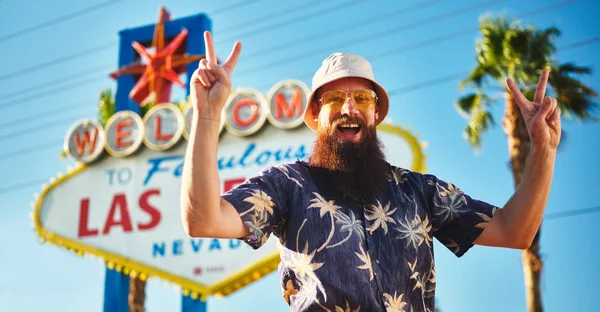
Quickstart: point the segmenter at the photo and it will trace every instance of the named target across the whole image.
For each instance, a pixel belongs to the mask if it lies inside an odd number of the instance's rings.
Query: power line
[[[301,10],[310,7],[314,4],[323,3],[323,0],[314,0],[309,2],[301,4],[295,7],[283,9],[283,10],[273,13],[269,13],[269,16],[275,16],[280,17],[289,13],[297,13],[297,10]],[[222,32],[226,32],[250,25],[261,22],[267,20],[266,16],[260,16],[250,20],[246,20],[245,22],[220,30]]]
[[[218,40],[214,43],[218,44],[231,41],[236,40],[241,37],[247,38],[261,33],[270,30],[277,29],[277,27],[286,26],[296,22],[305,21],[308,19],[313,18],[317,16],[329,13],[333,10],[347,8],[351,6],[359,4],[364,2],[360,0],[350,0],[337,4],[330,7],[318,9],[313,12],[303,15],[294,17],[290,19],[279,22],[274,24],[266,25],[257,29],[249,30],[243,33],[232,36],[231,37]]]
[[[63,118],[58,120],[54,120],[43,124],[38,124],[32,127],[11,132],[0,135],[0,142],[7,140],[12,139],[23,136],[28,134],[33,133],[52,128],[59,126],[64,126],[66,122],[67,124],[75,119],[80,118],[79,116],[70,116],[67,118]]]
[[[447,82],[459,79],[468,75],[469,71],[461,71],[455,73],[414,84],[407,86],[401,87],[388,91],[388,94],[390,97],[399,94],[412,92],[421,89]],[[571,43],[566,45],[560,46],[557,48],[563,51],[595,43],[600,41],[600,36],[595,37]]]
[[[12,158],[17,157],[34,152],[37,152],[48,148],[62,145],[64,141],[62,140],[54,140],[56,141],[45,142],[45,143],[27,147],[18,150],[7,152],[0,154],[0,160],[4,160]]]
[[[103,51],[117,46],[118,42],[110,42],[80,51],[64,56],[31,66],[9,73],[0,75],[0,81],[7,80],[37,71],[51,66],[63,63],[80,58],[85,56]],[[216,10],[212,15],[221,14],[233,9],[260,1],[261,0],[253,0],[235,4]],[[125,1],[123,0],[115,0],[118,1]]]
[[[113,47],[117,45],[114,41],[113,43],[105,44],[97,46],[84,50],[71,54],[54,59],[46,62],[34,65],[6,74],[0,75],[0,81],[6,80],[21,76],[27,74],[55,65],[59,64],[79,58],[88,55],[102,51]]]
[[[250,4],[254,4],[260,1],[261,0],[248,0],[250,1],[246,1],[235,3],[230,5],[214,11],[211,15],[216,15],[224,13]]]
[[[45,91],[32,94],[16,99],[0,103],[0,110],[20,104],[29,101],[39,99],[43,97],[66,91],[72,90],[73,88],[82,86],[108,78],[106,75],[99,76],[75,81],[69,84],[46,90]]]
[[[428,39],[423,41],[400,47],[367,57],[372,61],[391,56],[395,56],[400,53],[435,44],[440,42],[446,40],[468,34],[476,33],[480,29],[477,27],[470,27],[447,34]],[[569,0],[521,13],[516,15],[517,17],[526,16],[531,16],[552,10],[581,1],[582,0]],[[300,79],[310,78],[315,73],[313,71],[297,76]],[[293,58],[289,60],[280,60],[280,62],[278,63],[291,62],[295,59]],[[309,55],[321,51],[311,51],[305,55]],[[267,88],[273,84],[265,84],[262,89]],[[447,76],[453,76],[461,74],[462,73],[455,73]],[[450,77],[445,77],[444,81],[449,81]],[[596,42],[596,40],[587,39],[592,43]],[[296,59],[301,58],[303,56],[295,56]],[[435,78],[436,81],[442,78]],[[272,64],[263,66],[272,66]],[[258,69],[263,68],[261,65]],[[353,43],[349,41],[348,43]]]
[[[491,0],[485,2],[429,17],[413,22],[401,25],[390,29],[386,29],[373,34],[368,34],[358,38],[352,38],[352,39],[342,43],[337,43],[325,48],[320,47],[307,52],[303,52],[296,55],[269,62],[265,64],[258,64],[257,66],[249,68],[244,71],[238,71],[238,76],[246,74],[253,73],[283,64],[288,64],[303,59],[312,57],[320,52],[334,49],[342,45],[347,45],[364,44],[367,42],[397,33],[403,31],[408,30],[422,26],[471,11],[493,3],[503,2],[507,0]]]
[[[364,19],[354,21],[350,24],[341,26],[334,29],[327,29],[319,33],[310,35],[300,38],[293,38],[293,40],[274,46],[265,48],[265,49],[244,55],[244,62],[258,56],[262,56],[291,47],[294,43],[301,42],[305,42],[314,38],[323,39],[321,38],[348,31],[356,27],[363,27],[368,24],[381,22],[381,20],[391,16],[396,16],[418,9],[442,2],[447,0],[434,0],[420,3],[407,7],[400,8],[400,9],[391,11],[381,15],[375,16],[370,16]]]
[[[15,32],[4,36],[0,36],[0,43],[1,43],[28,33],[60,23],[65,21],[88,13],[114,4],[125,0],[110,0],[84,9],[67,14],[49,21],[44,22],[21,30]]]
[[[39,88],[43,88],[51,86],[55,86],[76,78],[80,78],[94,74],[98,72],[104,72],[110,70],[107,65],[103,65],[89,69],[76,73],[61,77],[54,77],[50,80],[46,82],[34,85],[29,85],[25,88],[15,91],[0,95],[0,98],[4,100],[11,97],[34,90],[38,91]]]
[[[8,122],[0,124],[0,129],[15,126],[24,123],[30,122],[49,117],[56,115],[62,115],[67,110],[71,112],[74,111],[78,111],[83,108],[88,109],[89,107],[84,105],[91,104],[87,101],[83,102],[72,103],[56,107],[53,107],[49,110],[39,112],[35,114],[12,120]]]
[[[29,187],[42,184],[48,182],[48,179],[39,179],[37,180],[33,180],[8,186],[0,188],[0,195],[11,192],[23,189]]]
[[[547,220],[557,219],[574,216],[579,215],[583,215],[593,213],[600,212],[600,206],[594,206],[596,207],[592,207],[576,209],[565,211],[550,213],[544,216],[544,219]]]

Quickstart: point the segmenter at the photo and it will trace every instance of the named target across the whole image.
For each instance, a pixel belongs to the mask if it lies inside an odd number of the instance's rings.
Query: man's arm
[[[533,149],[528,157],[527,162],[522,178],[521,183],[513,195],[503,208],[498,210],[481,235],[475,240],[475,244],[482,245],[523,249],[529,247],[540,225],[550,191],[556,152],[542,148],[538,150]]]
[[[528,101],[510,78],[507,82],[510,91],[520,108],[526,123],[532,143],[532,149],[528,157],[520,185],[505,206],[498,211],[474,243],[480,245],[525,249],[530,246],[541,223],[551,187],[557,148],[560,140],[561,131],[560,118],[560,110],[555,99],[547,96],[544,98],[549,71],[547,69],[542,72],[533,102]]]
[[[231,74],[237,62],[242,46],[236,42],[230,56],[222,66],[217,65],[216,57],[212,37],[209,32],[205,32],[206,57],[202,60],[191,81],[191,98],[193,106],[192,124],[183,168],[180,201],[182,221],[188,235],[195,237],[238,238],[246,236],[249,232],[234,207],[220,196],[220,182],[217,163],[217,152],[221,111],[229,94],[231,86]]]

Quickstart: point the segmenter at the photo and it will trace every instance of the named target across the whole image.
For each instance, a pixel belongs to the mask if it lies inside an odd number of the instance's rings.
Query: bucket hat
[[[358,55],[336,52],[327,57],[322,63],[321,67],[317,70],[312,80],[312,86],[311,93],[308,99],[308,104],[305,109],[304,120],[307,126],[316,132],[317,127],[317,123],[314,119],[318,116],[313,116],[311,108],[316,93],[319,88],[326,84],[342,78],[355,77],[367,79],[373,83],[378,98],[377,103],[379,110],[379,118],[376,122],[376,126],[385,119],[389,109],[389,96],[383,87],[378,83],[375,80],[371,65],[366,59]]]

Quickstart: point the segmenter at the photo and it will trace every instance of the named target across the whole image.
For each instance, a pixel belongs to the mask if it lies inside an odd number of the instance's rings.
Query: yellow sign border
[[[106,261],[106,266],[134,278],[138,277],[143,280],[153,276],[169,281],[181,286],[183,295],[190,296],[194,299],[206,300],[208,296],[214,295],[219,296],[226,296],[276,270],[280,260],[279,253],[275,252],[262,259],[223,279],[212,286],[203,285],[199,283],[135,261],[124,257],[60,235],[52,232],[43,227],[40,218],[42,206],[47,194],[59,185],[84,171],[88,166],[79,163],[75,169],[69,168],[66,175],[59,173],[56,178],[50,178],[50,185],[44,185],[42,193],[36,196],[33,214],[35,233],[39,238],[41,243],[48,242],[76,253],[81,256],[89,254],[101,257]],[[423,152],[423,145],[418,141],[418,137],[402,127],[383,123],[378,126],[378,130],[397,135],[402,138],[409,144],[413,157],[413,162],[410,170],[424,173],[426,169],[425,160],[426,156]]]

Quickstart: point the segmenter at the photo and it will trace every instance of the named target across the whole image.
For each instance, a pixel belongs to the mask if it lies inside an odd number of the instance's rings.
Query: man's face
[[[318,115],[318,127],[317,132],[324,133],[335,136],[343,141],[358,143],[362,141],[369,126],[375,126],[378,119],[378,108],[376,104],[369,107],[362,106],[355,102],[351,95],[353,91],[364,90],[373,91],[373,86],[371,82],[362,78],[344,78],[327,84],[320,88],[315,97],[316,102],[313,103],[313,116]],[[344,91],[347,96],[345,101],[341,107],[336,107],[320,101],[327,92],[336,90]],[[336,94],[343,94],[343,91]]]

